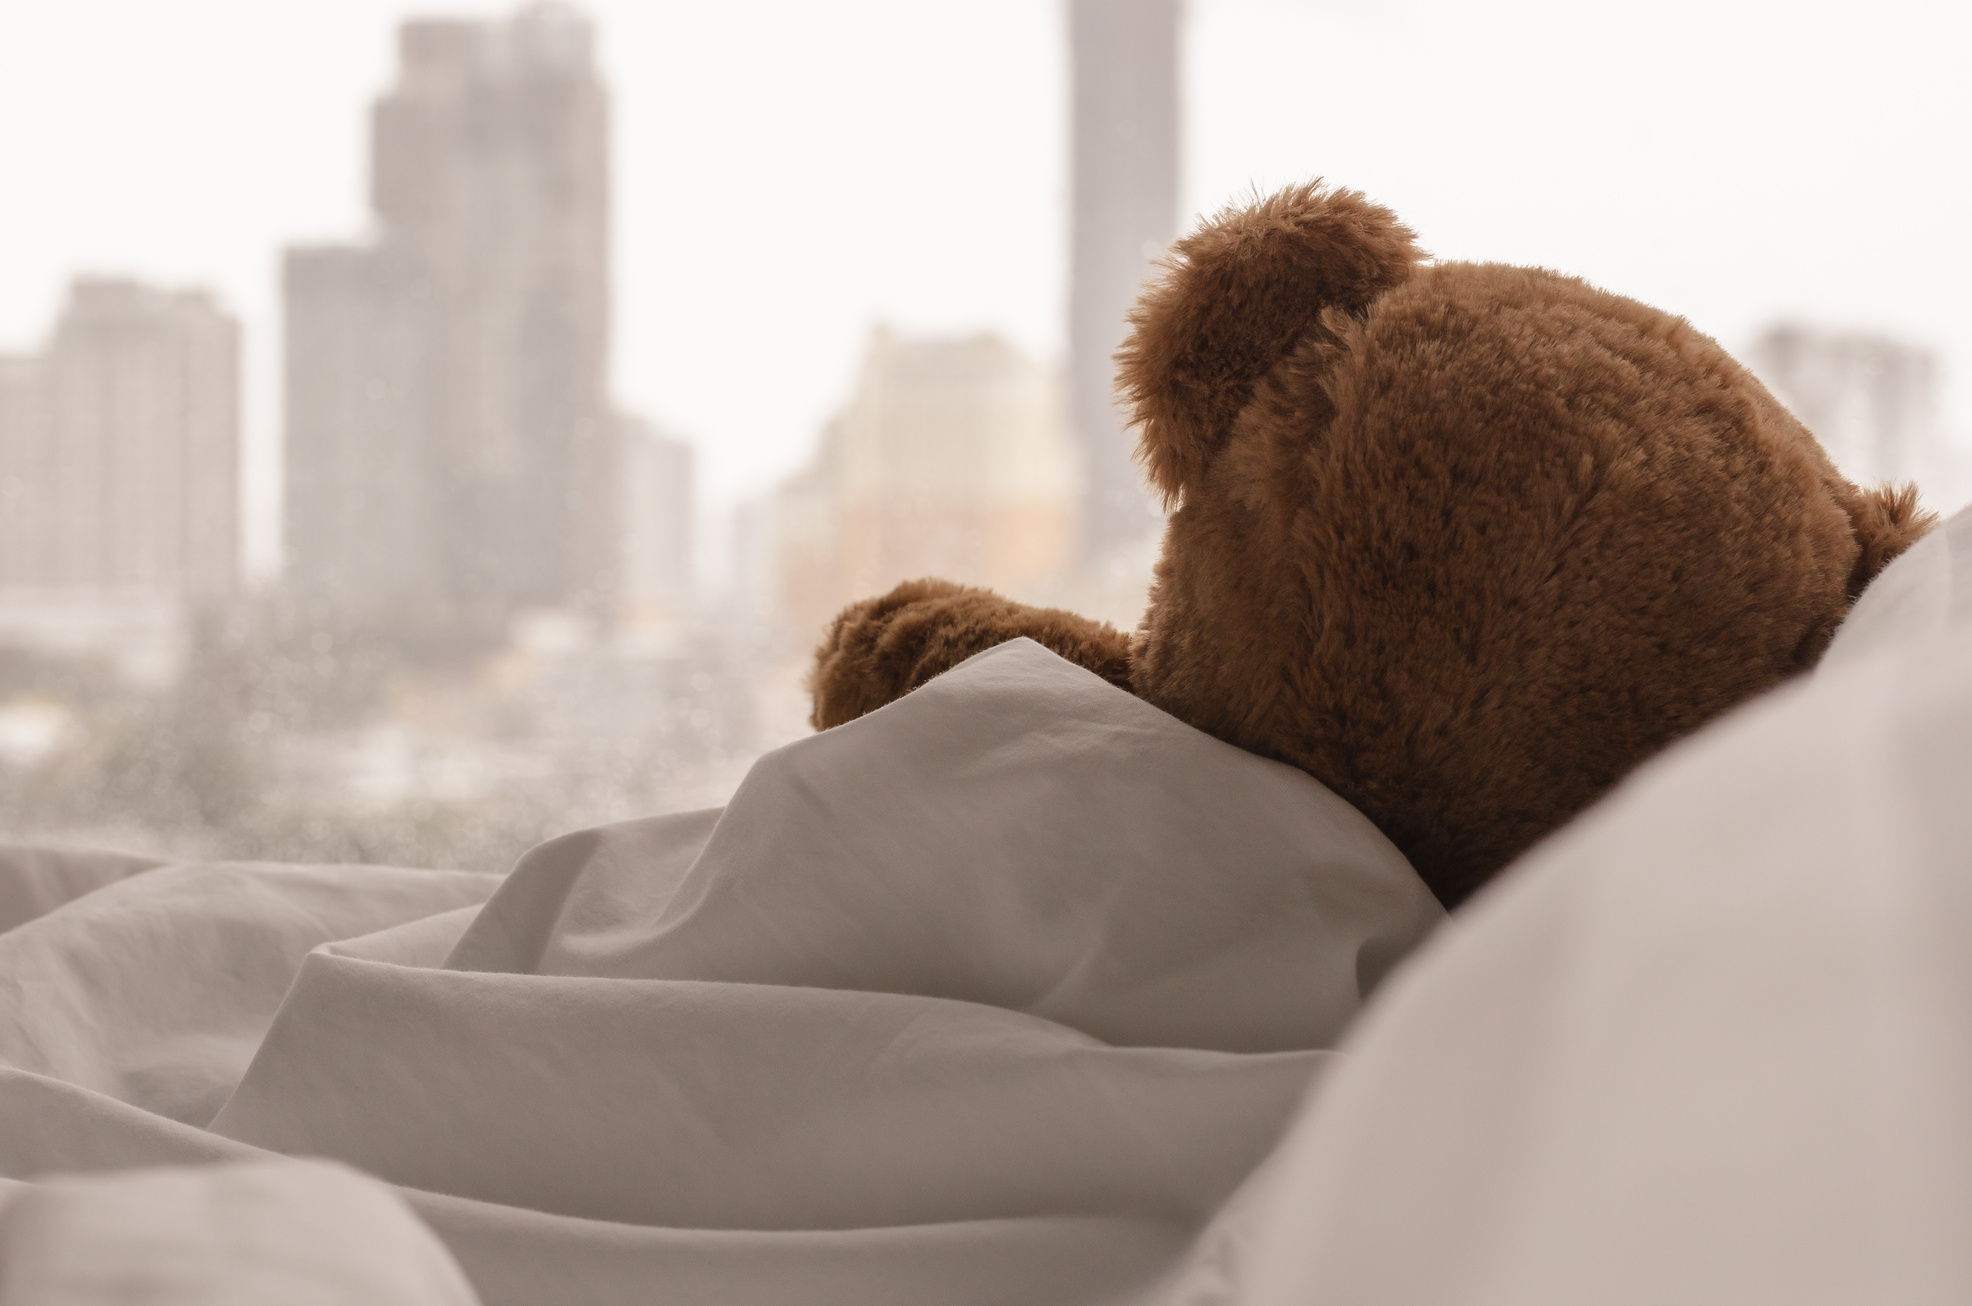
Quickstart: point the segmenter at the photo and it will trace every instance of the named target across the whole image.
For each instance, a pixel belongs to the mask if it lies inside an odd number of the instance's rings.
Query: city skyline
[[[1834,23],[1825,8],[1705,7],[1705,43],[1682,41],[1702,11],[1677,4],[1612,46],[1605,16],[1519,3],[1474,15],[1440,4],[1286,6],[1250,0],[1192,0],[1185,25],[1183,214],[1212,209],[1244,190],[1320,173],[1393,205],[1438,255],[1545,263],[1684,314],[1740,352],[1776,318],[1887,333],[1938,352],[1946,430],[1965,439],[1969,328],[1958,319],[1972,265],[1951,235],[1972,213],[1945,125],[1967,119],[1969,92],[1946,69],[1967,19],[1914,5],[1888,6],[1865,27]],[[716,511],[797,467],[846,389],[863,333],[879,317],[916,332],[992,328],[1043,360],[1062,356],[1066,257],[1066,21],[1059,5],[999,5],[989,17],[874,3],[709,12],[660,5],[594,4],[608,73],[621,89],[619,395],[695,442]],[[273,251],[281,244],[347,232],[360,222],[360,111],[383,84],[399,3],[135,6],[88,1],[0,15],[0,131],[17,185],[0,250],[0,348],[28,348],[74,271],[119,269],[153,282],[211,285],[247,325],[250,506],[263,574],[271,488]],[[776,361],[770,386],[747,354],[764,302],[801,347]],[[807,209],[799,232],[777,225],[773,198],[794,193]],[[1924,261],[1880,258],[1884,222]],[[1406,48],[1410,81],[1394,84],[1379,50]],[[1748,149],[1705,153],[1698,140],[1739,139]],[[113,50],[94,39],[109,27],[125,34]]]
[[[246,510],[263,583],[281,487],[278,363],[286,350],[321,364],[346,411],[328,422],[370,440],[340,466],[288,466],[316,492],[339,478],[360,510],[322,538],[363,543],[334,562],[442,598],[444,549],[373,528],[370,511],[449,524],[446,548],[474,551],[495,521],[516,541],[550,541],[477,645],[432,658],[259,583],[211,605],[106,610],[88,590],[46,607],[63,645],[5,626],[0,719],[11,833],[240,856],[504,866],[522,846],[579,824],[721,801],[759,753],[807,733],[804,659],[829,608],[928,570],[1131,626],[1141,614],[1150,549],[1093,570],[1074,555],[1083,469],[1066,418],[1075,197],[1069,0],[968,7],[885,0],[705,7],[595,0],[595,61],[610,98],[608,146],[584,146],[608,193],[566,227],[537,201],[543,156],[497,143],[556,114],[461,110],[443,52],[506,28],[511,2],[411,28],[430,96],[399,94],[400,3],[80,0],[0,14],[0,144],[14,201],[0,217],[0,355],[42,355],[73,282],[237,315],[244,352]],[[1174,165],[1142,210],[1154,219],[1174,187],[1176,230],[1229,201],[1318,173],[1397,208],[1437,255],[1548,264],[1686,314],[1754,365],[1761,330],[1783,323],[1863,380],[1888,368],[1912,383],[1882,395],[1859,383],[1829,402],[1831,444],[1915,439],[1923,423],[1856,415],[1940,412],[1960,437],[1970,434],[1950,379],[1972,336],[1958,309],[1972,262],[1953,238],[1972,205],[1924,124],[1972,118],[1972,94],[1925,72],[1946,44],[1911,15],[1833,43],[1810,16],[1777,26],[1677,1],[1608,56],[1607,18],[1524,4],[1475,15],[1437,0],[1318,4],[1191,0],[1170,51],[1182,111],[1151,152]],[[596,560],[617,573],[616,613],[567,611],[553,509],[573,464],[530,468],[525,451],[585,423],[623,458],[607,500],[633,528]],[[504,463],[511,498],[434,515],[424,497],[446,460],[392,459],[428,445]],[[732,591],[703,605],[676,578],[732,507],[746,523]],[[316,336],[280,332],[278,250],[314,249],[289,265],[329,306]],[[762,600],[789,558],[821,564],[798,613]],[[1126,270],[1103,293],[1120,298],[1163,237],[1119,228]],[[457,130],[485,155],[465,169],[442,138]],[[1884,224],[1924,259],[1885,258]],[[1819,403],[1782,362],[1770,378]],[[588,251],[588,281],[558,274]],[[680,491],[703,471],[706,502]]]

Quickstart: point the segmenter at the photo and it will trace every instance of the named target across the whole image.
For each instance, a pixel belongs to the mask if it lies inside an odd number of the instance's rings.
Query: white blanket
[[[889,708],[763,759],[727,808],[585,831],[534,849],[507,878],[369,867],[173,866],[22,852],[0,860],[1,905],[43,912],[0,935],[0,1173],[14,1178],[284,1154],[331,1157],[396,1185],[488,1302],[1091,1303],[1154,1291],[1199,1230],[1272,1148],[1366,993],[1441,917],[1403,858],[1364,818],[1304,774],[1211,740],[1024,640],[989,652]],[[127,1229],[114,1195],[86,1186],[0,1216]],[[151,1185],[245,1182],[223,1168],[202,1177],[140,1176]],[[347,1256],[374,1260],[385,1240],[348,1240]],[[60,1275],[36,1262],[44,1296]]]

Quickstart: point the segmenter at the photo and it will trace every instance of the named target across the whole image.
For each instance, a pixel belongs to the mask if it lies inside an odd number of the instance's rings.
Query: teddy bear
[[[1911,487],[1862,489],[1842,477],[1810,433],[1719,345],[1680,318],[1547,269],[1429,259],[1389,209],[1316,181],[1222,213],[1177,243],[1131,313],[1116,384],[1141,434],[1137,455],[1169,513],[1147,609],[1135,632],[939,580],[917,580],[847,608],[829,625],[810,672],[814,726],[828,729],[882,706],[988,647],[1024,635],[1218,739],[1302,769],[1365,813],[1451,908],[1653,754],[1733,706],[1811,667],[1865,584],[1932,525]]]

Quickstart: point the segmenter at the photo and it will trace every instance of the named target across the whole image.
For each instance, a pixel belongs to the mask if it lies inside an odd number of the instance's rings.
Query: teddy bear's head
[[[1217,736],[1307,770],[1375,820],[1449,906],[1601,793],[1641,760],[1726,709],[1812,665],[1864,584],[1929,526],[1910,490],[1861,490],[1840,476],[1812,436],[1741,365],[1684,320],[1550,271],[1488,264],[1428,263],[1394,215],[1355,194],[1305,185],[1221,217],[1176,245],[1165,276],[1145,292],[1120,359],[1119,383],[1142,429],[1139,456],[1172,510],[1152,597],[1132,650],[1132,687],[1152,703]]]

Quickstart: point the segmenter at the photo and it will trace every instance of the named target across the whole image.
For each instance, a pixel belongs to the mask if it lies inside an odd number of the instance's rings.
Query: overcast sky
[[[1951,378],[1946,421],[1972,440],[1972,280],[1971,21],[1966,4],[1686,3],[1482,3],[1477,0],[1191,0],[1185,37],[1183,199],[1189,214],[1314,174],[1363,190],[1399,211],[1437,256],[1544,263],[1685,315],[1735,349],[1780,314],[1886,331],[1939,349]],[[615,106],[616,222],[615,388],[622,400],[694,441],[715,504],[763,489],[807,457],[822,418],[844,398],[867,328],[881,320],[915,331],[997,329],[1044,358],[1058,355],[1063,337],[1067,157],[1064,21],[1055,0],[611,0],[589,4]],[[71,274],[98,270],[215,288],[247,323],[253,556],[271,557],[278,416],[277,257],[285,242],[359,236],[365,229],[366,105],[390,81],[395,23],[408,12],[505,13],[505,8],[349,0],[0,0],[0,350],[37,344]]]

